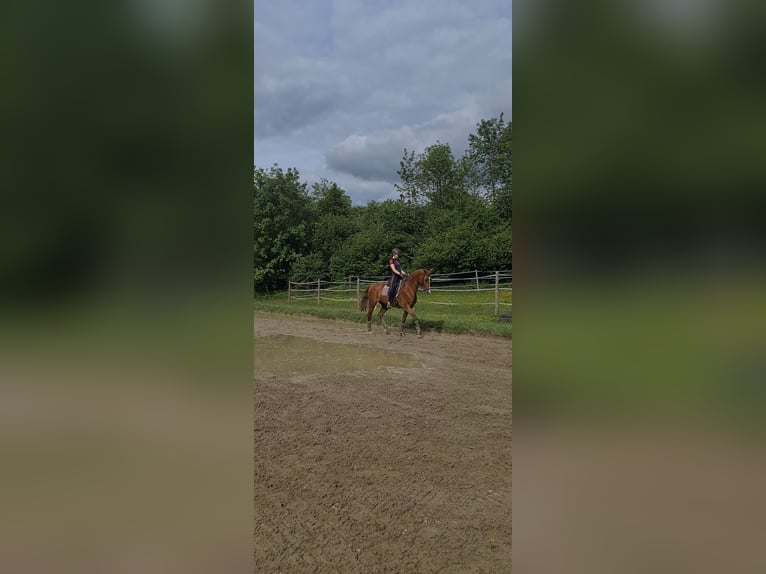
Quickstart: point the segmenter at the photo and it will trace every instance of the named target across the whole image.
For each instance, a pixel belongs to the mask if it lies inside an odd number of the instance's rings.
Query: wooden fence
[[[467,303],[456,301],[429,301],[428,304],[441,305],[494,305],[494,315],[499,317],[501,307],[506,306],[511,307],[512,303],[500,302],[501,291],[512,291],[512,271],[500,271],[482,272],[475,270],[466,272],[446,274],[432,274],[431,279],[431,293],[458,293],[494,291],[494,302],[480,303]],[[359,301],[364,288],[370,284],[387,281],[390,276],[374,276],[370,277],[350,277],[343,281],[327,281],[319,279],[311,282],[288,282],[288,303],[304,300],[314,300],[319,304],[322,300],[340,302]],[[353,294],[354,298],[349,297]]]

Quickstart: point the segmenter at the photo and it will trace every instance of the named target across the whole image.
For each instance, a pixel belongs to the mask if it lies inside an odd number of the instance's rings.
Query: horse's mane
[[[405,284],[412,278],[416,275],[420,273],[424,273],[425,269],[420,268],[407,275],[404,280],[403,284]]]

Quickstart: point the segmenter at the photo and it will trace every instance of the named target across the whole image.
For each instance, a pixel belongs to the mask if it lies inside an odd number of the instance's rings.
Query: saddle
[[[389,307],[399,307],[399,305],[394,301],[403,284],[403,280],[400,280],[398,283],[395,291],[391,292],[391,286],[387,283],[384,287],[381,294],[389,298]]]

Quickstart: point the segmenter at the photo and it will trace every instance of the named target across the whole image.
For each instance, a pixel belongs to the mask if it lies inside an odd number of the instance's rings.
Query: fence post
[[[479,279],[478,270],[475,270],[476,286],[477,291],[481,290],[480,289],[479,284]]]
[[[291,284],[292,282],[288,280],[288,304],[291,303]]]
[[[318,279],[317,282],[317,302],[319,305],[320,301],[320,293],[321,283],[321,279]]]
[[[358,276],[356,279],[356,296],[357,302],[359,301],[360,297],[360,279]]]
[[[495,316],[499,318],[499,271],[495,271]]]

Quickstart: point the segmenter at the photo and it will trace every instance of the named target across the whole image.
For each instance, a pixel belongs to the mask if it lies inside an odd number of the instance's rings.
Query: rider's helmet
[[[399,255],[400,253],[397,247],[392,250],[392,255]]]

